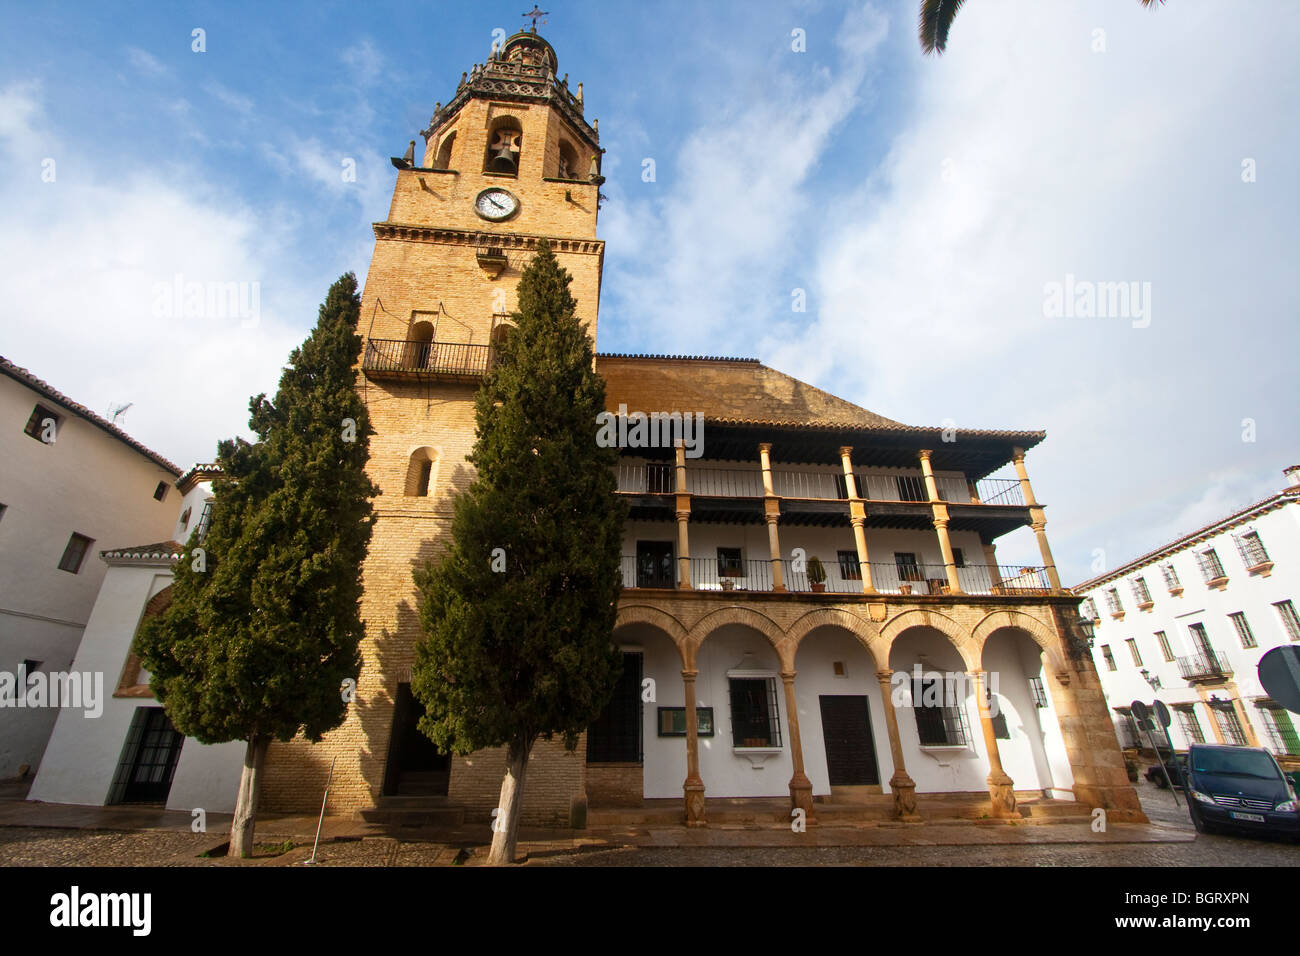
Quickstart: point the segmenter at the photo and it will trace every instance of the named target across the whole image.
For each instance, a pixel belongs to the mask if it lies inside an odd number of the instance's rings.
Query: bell
[[[517,167],[513,152],[508,144],[503,144],[498,150],[489,165],[489,171],[496,172],[517,173]]]

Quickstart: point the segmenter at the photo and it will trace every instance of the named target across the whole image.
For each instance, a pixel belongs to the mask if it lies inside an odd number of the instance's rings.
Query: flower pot
[[[912,592],[912,586],[909,584],[900,585],[900,593],[906,595],[910,595]]]
[[[815,582],[810,584],[811,590],[815,593],[821,593],[825,591],[825,582]]]

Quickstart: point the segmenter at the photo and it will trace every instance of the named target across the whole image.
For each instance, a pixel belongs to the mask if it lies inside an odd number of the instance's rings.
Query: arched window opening
[[[427,321],[418,321],[412,324],[408,336],[404,366],[410,369],[424,369],[430,367],[432,358],[434,329],[433,324]]]
[[[497,119],[489,132],[487,149],[483,171],[488,172],[517,176],[522,143],[522,130],[517,120],[509,116]]]
[[[413,452],[409,461],[406,479],[405,495],[409,497],[430,497],[436,484],[438,456],[436,451],[429,447],[422,447]]]
[[[456,132],[452,131],[443,139],[440,145],[434,167],[436,169],[443,170],[447,170],[451,168],[451,159],[453,146],[456,138]]]
[[[580,170],[579,161],[576,151],[567,141],[561,140],[559,147],[559,155],[558,178],[566,180],[576,180],[580,178]]]

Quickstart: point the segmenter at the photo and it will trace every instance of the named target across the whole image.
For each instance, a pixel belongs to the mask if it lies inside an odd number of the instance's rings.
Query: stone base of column
[[[1016,803],[1013,782],[1005,773],[991,773],[987,779],[991,802],[991,814],[994,819],[1020,819],[1021,816],[1016,808]]]
[[[686,823],[687,827],[704,827],[708,825],[705,815],[705,788],[701,780],[688,780],[684,785],[684,792]]]
[[[895,818],[903,822],[921,822],[922,818],[918,811],[914,781],[907,774],[897,774],[889,781],[894,800],[894,812]]]
[[[1150,821],[1142,810],[1135,790],[1131,786],[1117,787],[1077,785],[1071,789],[1077,802],[1089,808],[1101,808],[1105,810],[1107,822],[1148,824]]]
[[[802,773],[793,776],[789,783],[792,810],[799,809],[803,810],[805,824],[812,825],[816,823],[811,781]]]

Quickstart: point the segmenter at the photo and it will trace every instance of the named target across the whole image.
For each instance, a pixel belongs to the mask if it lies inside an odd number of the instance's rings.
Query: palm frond
[[[919,26],[920,43],[924,53],[942,53],[946,46],[949,31],[954,18],[965,0],[922,0],[920,11]]]

